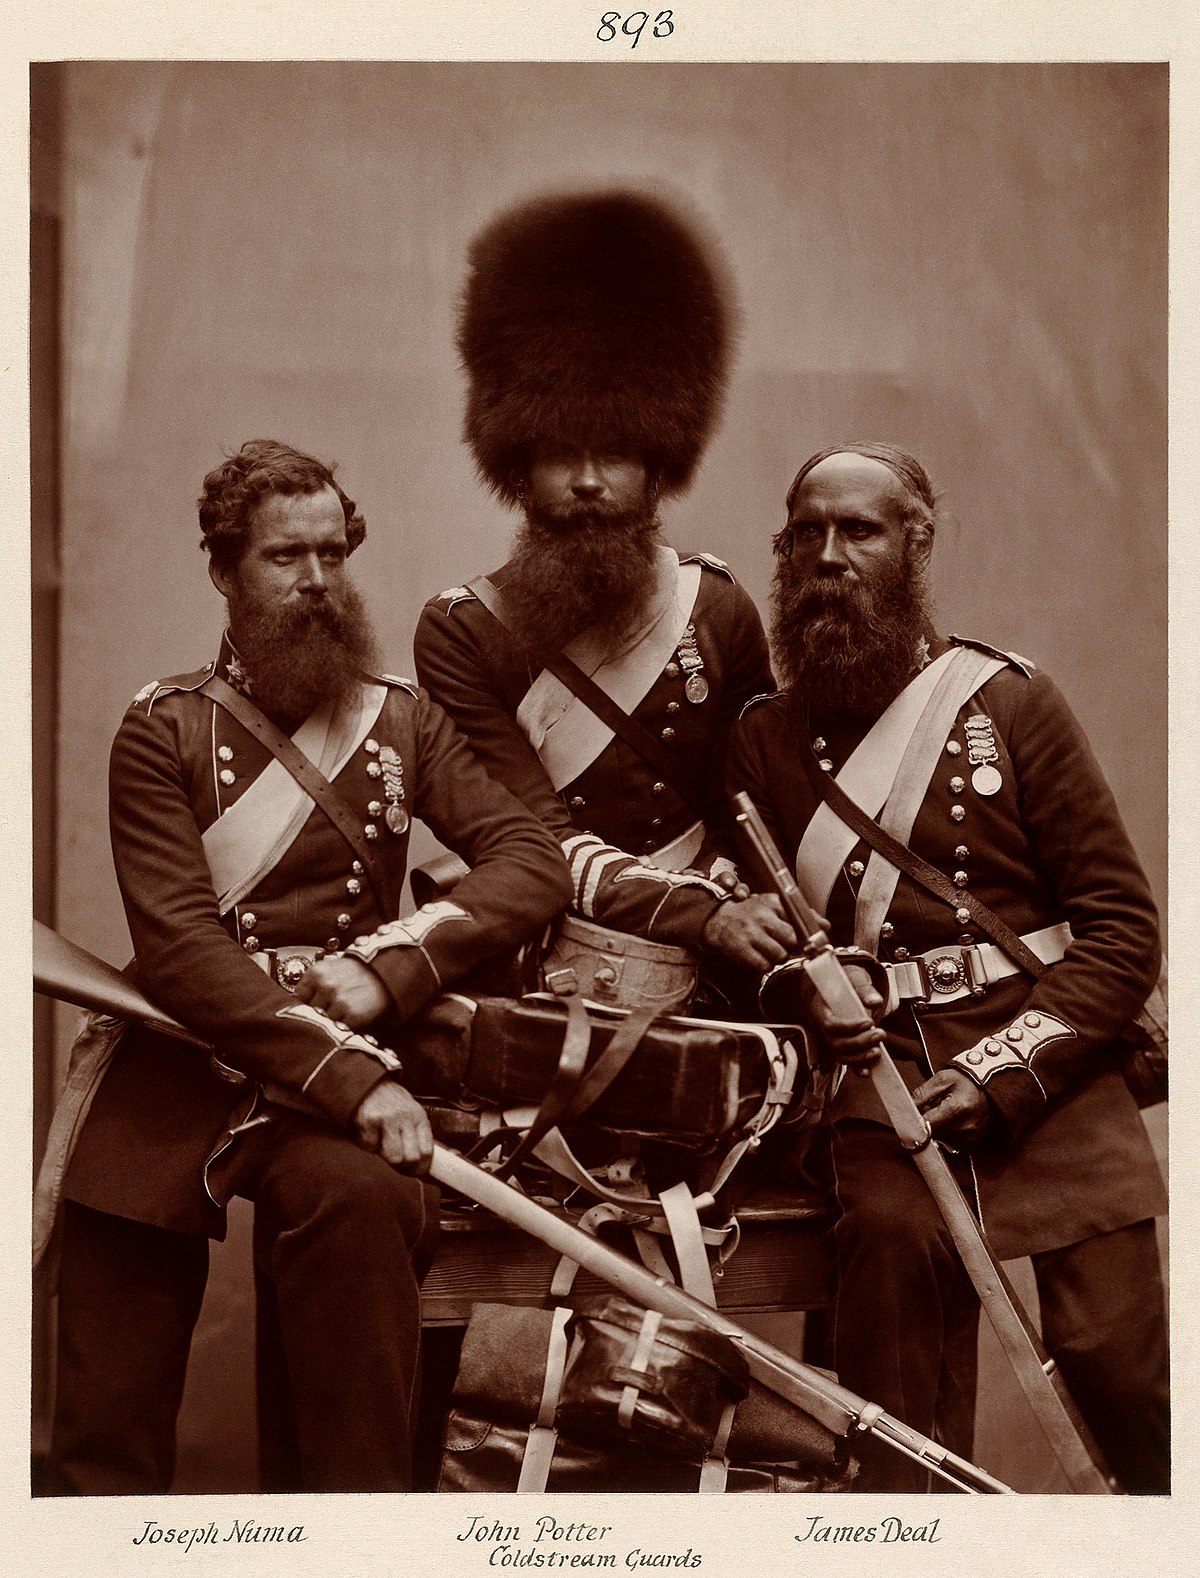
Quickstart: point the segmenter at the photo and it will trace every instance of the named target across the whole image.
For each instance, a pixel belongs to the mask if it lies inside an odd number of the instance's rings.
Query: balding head
[[[880,443],[853,442],[831,446],[818,452],[802,465],[788,492],[787,505],[790,517],[800,492],[810,478],[815,482],[850,481],[891,493],[898,487],[897,497],[903,504],[906,519],[912,524],[923,524],[932,532],[936,522],[936,494],[927,473],[919,461],[894,446]],[[892,483],[884,489],[880,471],[886,472]]]

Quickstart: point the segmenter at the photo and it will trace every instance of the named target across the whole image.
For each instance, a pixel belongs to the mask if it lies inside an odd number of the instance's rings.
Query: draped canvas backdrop
[[[393,671],[411,671],[411,632],[425,598],[503,560],[512,523],[477,484],[459,434],[462,389],[451,340],[466,244],[497,208],[540,189],[618,184],[650,186],[689,200],[722,238],[736,281],[743,328],[725,418],[694,490],[665,515],[671,541],[722,555],[762,604],[789,480],[806,455],[838,438],[885,438],[917,453],[946,493],[934,569],[942,626],[1019,650],[1055,673],[1086,726],[1162,904],[1166,905],[1166,67],[1139,65],[648,65],[84,63],[35,68],[35,144],[55,170],[41,200],[58,218],[59,622],[36,633],[38,663],[57,667],[58,711],[55,825],[41,828],[55,855],[56,922],[67,935],[119,963],[130,950],[107,850],[104,761],[125,705],[146,681],[201,665],[214,650],[222,613],[200,556],[194,503],[204,471],[249,436],[274,436],[341,462],[340,478],[367,516],[368,540],[353,562]],[[199,1490],[243,1484],[252,1464],[244,1218],[217,1260],[183,1423],[181,1485]]]

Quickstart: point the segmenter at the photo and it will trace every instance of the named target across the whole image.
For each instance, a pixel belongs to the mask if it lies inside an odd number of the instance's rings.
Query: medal
[[[410,818],[403,804],[404,793],[403,770],[399,754],[389,745],[380,745],[378,749],[378,763],[381,770],[383,791],[388,804],[384,815],[385,823],[391,833],[397,836],[403,835],[410,827]]]
[[[984,796],[992,796],[1000,790],[1003,782],[1001,774],[997,768],[990,764],[984,764],[976,767],[972,774],[971,783],[976,792]]]
[[[709,694],[709,685],[703,674],[704,665],[697,646],[694,625],[688,623],[676,653],[679,668],[687,677],[684,691],[687,702],[697,705],[702,704]]]

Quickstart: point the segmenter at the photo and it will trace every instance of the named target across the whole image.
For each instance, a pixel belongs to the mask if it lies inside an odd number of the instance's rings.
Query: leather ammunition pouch
[[[731,1342],[697,1323],[663,1319],[653,1340],[645,1345],[644,1363],[634,1361],[645,1312],[614,1296],[568,1313],[488,1304],[476,1305],[467,1330],[445,1438],[439,1486],[441,1491],[632,1491],[822,1492],[847,1488],[854,1471],[846,1440],[752,1382],[746,1401],[733,1408],[748,1387],[745,1361]],[[625,1392],[631,1386],[636,1394],[628,1428],[618,1419]],[[552,1373],[556,1343],[561,1380]]]
[[[693,1321],[674,1319],[640,1308],[621,1298],[611,1297],[576,1311],[571,1327],[576,1338],[563,1382],[558,1411],[559,1425],[584,1441],[606,1441],[619,1447],[632,1440],[690,1460],[707,1456],[717,1438],[725,1409],[745,1398],[749,1387],[749,1374],[745,1359],[729,1339]]]

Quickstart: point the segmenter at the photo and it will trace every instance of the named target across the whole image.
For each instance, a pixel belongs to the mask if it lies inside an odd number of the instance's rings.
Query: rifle
[[[980,1228],[895,1063],[884,1047],[868,1072],[901,1145],[910,1152],[932,1194],[998,1340],[1061,1468],[1075,1493],[1112,1493],[1114,1486],[1103,1457],[1083,1421],[1053,1360],[1048,1356]],[[738,792],[734,797],[737,821],[801,942],[803,969],[826,1005],[846,1021],[866,1020],[865,1010],[824,929],[824,920],[810,905],[782,857],[749,794]]]
[[[732,1341],[745,1356],[752,1375],[770,1390],[841,1436],[856,1430],[872,1434],[902,1454],[920,1462],[956,1489],[972,1494],[988,1493],[1013,1494],[1011,1488],[833,1381],[829,1377],[746,1330],[716,1308],[708,1306],[542,1206],[457,1153],[435,1143],[430,1173],[435,1181],[474,1202],[587,1269],[636,1302],[669,1317],[694,1320]],[[111,966],[34,921],[34,989],[65,1002],[143,1022],[164,1033],[203,1047],[204,1043],[163,1012]]]

